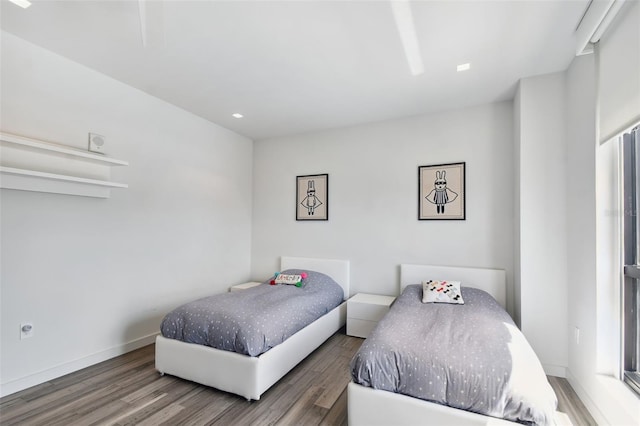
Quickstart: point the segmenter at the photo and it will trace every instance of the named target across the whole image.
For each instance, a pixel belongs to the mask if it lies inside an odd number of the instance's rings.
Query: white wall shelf
[[[0,132],[0,188],[105,198],[109,197],[111,188],[128,188],[127,184],[110,181],[111,166],[127,166],[128,162],[57,144]]]

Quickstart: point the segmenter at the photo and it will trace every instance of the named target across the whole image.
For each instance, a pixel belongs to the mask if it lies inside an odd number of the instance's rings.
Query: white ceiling
[[[167,101],[204,118],[256,140],[382,120],[511,99],[519,78],[565,70],[575,53],[574,32],[590,0],[502,1],[416,1],[410,2],[425,73],[411,76],[389,1],[145,1],[146,47],[142,39],[139,1],[32,0],[33,6],[24,10],[4,0],[0,4],[2,29]],[[471,70],[457,74],[456,64],[471,62]],[[239,112],[246,118],[235,119],[230,114]]]

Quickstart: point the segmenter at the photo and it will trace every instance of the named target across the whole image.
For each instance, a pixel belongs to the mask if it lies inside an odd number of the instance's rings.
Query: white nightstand
[[[262,284],[262,282],[258,282],[252,281],[253,282],[248,282],[235,285],[231,287],[230,287],[229,291],[233,292],[234,291],[244,290]]]
[[[380,320],[388,311],[395,298],[395,297],[370,294],[363,293],[359,293],[347,300],[347,335],[366,338]]]

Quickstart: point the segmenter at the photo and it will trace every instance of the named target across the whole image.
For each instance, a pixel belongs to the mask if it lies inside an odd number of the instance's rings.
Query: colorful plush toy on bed
[[[282,274],[276,271],[274,278],[270,282],[271,285],[282,284],[290,285],[294,285],[297,287],[302,287],[304,283],[303,280],[307,278],[307,275],[304,271],[300,274],[291,275],[293,274]]]

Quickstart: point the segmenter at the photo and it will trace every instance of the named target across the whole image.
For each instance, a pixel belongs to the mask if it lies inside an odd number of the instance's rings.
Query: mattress
[[[527,424],[552,425],[557,400],[538,359],[523,335],[506,312],[487,292],[462,286],[462,297],[465,303],[461,305],[441,303],[422,303],[422,288],[419,284],[406,287],[402,294],[372,332],[351,361],[352,380],[361,385],[406,395],[456,408]]]
[[[183,305],[166,315],[161,324],[161,333],[164,337],[252,356],[257,356],[276,346],[298,331],[330,311],[342,303],[344,297],[342,288],[332,278],[319,272],[290,269],[282,274],[307,274],[301,287],[281,284],[271,285],[269,280],[258,286],[244,290],[205,297]]]

